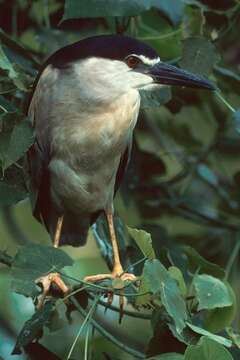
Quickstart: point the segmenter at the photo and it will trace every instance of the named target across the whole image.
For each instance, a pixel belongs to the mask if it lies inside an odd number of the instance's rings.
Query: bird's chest
[[[83,171],[84,168],[93,169],[104,166],[108,162],[114,161],[115,157],[119,158],[124,151],[128,143],[132,136],[132,133],[136,123],[140,104],[139,92],[133,91],[125,95],[113,103],[91,109],[81,109],[73,111],[72,118],[69,118],[67,124],[59,124],[60,128],[55,130],[57,135],[54,139],[54,145],[57,152],[61,154],[64,158],[74,166],[80,166]]]
[[[76,207],[77,211],[79,206],[89,212],[94,212],[100,209],[105,209],[111,204],[114,193],[115,180],[121,157],[132,135],[133,130],[137,120],[140,102],[139,97],[135,96],[130,99],[131,101],[126,97],[117,102],[114,106],[105,107],[98,112],[72,114],[67,127],[59,128],[55,137],[53,136],[54,155],[51,161],[50,166],[52,177],[52,192],[56,203],[64,203],[64,206]]]
[[[132,104],[122,102],[114,108],[108,109],[110,110],[105,112],[95,117],[94,121],[90,121],[91,124],[87,132],[88,134],[85,139],[85,149],[87,150],[88,145],[91,144],[92,146],[91,150],[95,155],[99,154],[100,156],[109,155],[112,157],[115,155],[120,155],[127,145],[128,142],[132,136],[132,133],[136,123],[138,111],[137,107]]]

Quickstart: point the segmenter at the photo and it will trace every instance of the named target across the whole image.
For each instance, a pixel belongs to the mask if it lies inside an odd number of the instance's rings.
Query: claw
[[[109,306],[112,305],[114,294],[113,296],[113,292],[108,292],[107,297],[108,295],[108,301],[107,302]]]
[[[69,289],[63,281],[58,273],[51,273],[44,276],[42,276],[35,280],[36,285],[37,284],[41,284],[43,289],[41,294],[38,297],[37,309],[39,309],[43,306],[44,302],[50,291],[51,285],[52,283],[56,285],[62,292],[65,297],[69,292]]]
[[[119,303],[119,309],[120,307],[119,316],[119,324],[121,324],[122,318],[123,320],[124,312],[124,299],[123,290],[124,289],[120,290]]]
[[[112,279],[112,283],[113,289],[115,289],[119,291],[120,292],[119,297],[119,323],[121,323],[124,313],[124,286],[126,281],[130,281],[132,282],[137,280],[137,277],[133,274],[121,272],[114,271],[110,274],[101,274],[90,276],[84,277],[84,281],[88,282],[93,283],[107,279]],[[115,292],[110,291],[109,290],[107,294],[108,298],[108,305],[111,305],[113,301],[114,293]]]

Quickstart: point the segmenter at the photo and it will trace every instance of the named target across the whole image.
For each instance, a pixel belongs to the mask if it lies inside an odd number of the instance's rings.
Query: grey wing
[[[86,238],[89,225],[90,219],[80,219],[68,212],[60,213],[53,201],[51,195],[51,174],[49,168],[52,155],[51,146],[51,119],[58,114],[58,109],[54,109],[54,114],[52,110],[54,102],[54,96],[58,79],[57,74],[57,70],[48,66],[39,77],[29,108],[28,114],[35,130],[35,142],[29,150],[27,154],[27,164],[30,182],[29,187],[33,214],[37,220],[44,224],[53,239],[56,228],[57,221],[60,215],[64,215],[64,221],[60,241],[60,245],[67,244],[74,246],[84,245]]]
[[[121,157],[117,173],[116,178],[114,190],[115,195],[120,186],[123,179],[124,175],[126,171],[130,160],[132,147],[132,137],[131,137],[125,150],[122,156]]]
[[[28,112],[28,116],[30,117],[32,125],[35,129],[35,142],[29,150],[27,154],[27,167],[30,181],[29,183],[30,197],[32,205],[33,214],[39,221],[44,223],[49,232],[49,213],[51,208],[50,189],[50,176],[48,167],[50,160],[50,135],[46,117],[41,117],[41,131],[36,131],[36,116],[39,116],[38,112],[41,105],[41,97],[38,95],[41,91],[40,85],[37,85],[32,97]]]
[[[27,164],[30,181],[29,185],[31,204],[32,202],[32,208],[33,214],[39,221],[44,223],[47,229],[49,230],[48,220],[51,201],[50,200],[50,179],[48,167],[44,163],[41,152],[39,149],[37,142],[36,141],[29,150],[27,154]]]

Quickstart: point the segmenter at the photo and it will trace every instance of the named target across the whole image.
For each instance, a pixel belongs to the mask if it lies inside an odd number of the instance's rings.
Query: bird
[[[69,245],[76,247],[85,245],[89,228],[101,214],[105,215],[108,224],[109,234],[112,246],[113,266],[112,272],[108,274],[89,275],[84,280],[90,283],[95,283],[106,279],[128,281],[136,281],[136,275],[125,272],[121,264],[113,219],[114,209],[113,200],[123,178],[131,156],[133,133],[138,117],[141,101],[140,90],[151,91],[152,87],[177,86],[215,90],[214,85],[209,80],[185,70],[161,61],[158,52],[148,44],[126,35],[111,34],[89,37],[59,49],[45,61],[36,79],[28,107],[28,115],[35,133],[35,140],[27,154],[27,163],[33,215],[43,224],[49,233],[54,247]],[[66,294],[69,289],[58,273],[51,273],[37,279],[43,286],[42,304],[53,282]]]

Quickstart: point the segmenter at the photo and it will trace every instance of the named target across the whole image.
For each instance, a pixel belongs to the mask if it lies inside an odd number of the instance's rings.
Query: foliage
[[[195,346],[191,346],[186,350],[184,358],[187,360],[194,359],[209,359],[207,360],[219,358],[220,359],[227,359],[231,360],[233,358],[232,357],[228,351],[222,346],[221,345],[217,345],[214,341],[211,340],[206,337],[202,337],[198,344]]]
[[[26,296],[30,296],[35,297],[39,292],[35,283],[35,280],[47,273],[56,272],[60,271],[63,267],[67,266],[71,266],[73,263],[72,259],[65,253],[58,249],[52,247],[48,247],[34,244],[35,245],[30,245],[20,248],[14,259],[12,263],[12,287],[13,291],[18,292]]]
[[[115,222],[124,268],[134,272],[138,277],[138,282],[117,284],[110,281],[97,284],[87,284],[73,272],[78,263],[62,250],[43,245],[27,244],[19,248],[15,245],[15,255],[7,254],[4,247],[0,253],[0,262],[11,268],[11,291],[19,293],[36,305],[41,288],[35,284],[35,279],[57,270],[72,290],[63,299],[54,288],[42,309],[36,310],[25,323],[15,341],[14,354],[35,354],[42,351],[45,358],[66,358],[82,358],[82,351],[74,345],[83,336],[84,359],[119,359],[118,351],[123,351],[124,359],[173,360],[238,359],[240,354],[237,274],[239,270],[238,255],[240,246],[239,231],[240,200],[239,193],[240,177],[238,155],[240,147],[239,131],[240,127],[239,42],[237,30],[240,24],[240,0],[214,2],[210,0],[110,0],[106,1],[46,0],[18,0],[9,2],[1,0],[0,63],[0,164],[1,169],[0,192],[0,207],[5,211],[28,197],[27,179],[24,170],[24,155],[34,142],[34,136],[26,110],[36,76],[43,60],[56,49],[85,37],[102,33],[124,33],[149,43],[158,51],[162,60],[210,78],[219,89],[216,94],[196,90],[166,87],[152,93],[141,92],[142,108],[134,138],[133,155],[123,184],[115,200],[117,215]],[[126,317],[131,317],[138,339],[132,343],[114,335],[95,314],[102,306],[108,313],[102,317],[113,323],[109,312],[119,311],[115,304],[107,304],[105,298],[111,293],[117,299],[123,295],[128,303],[120,317],[123,325]],[[105,223],[100,218],[92,229],[102,255],[110,268],[112,252]],[[55,331],[63,328],[68,332],[65,338],[68,356],[61,349]],[[108,341],[98,356],[92,329]],[[76,311],[84,320],[75,336],[70,325]],[[148,338],[140,333],[139,319],[152,326]],[[53,331],[53,345],[43,340]],[[135,349],[134,343],[141,343],[141,351]],[[76,337],[71,345],[68,334]],[[122,325],[113,324],[120,331]],[[0,310],[0,331],[2,326]],[[111,349],[110,343],[117,347]]]

